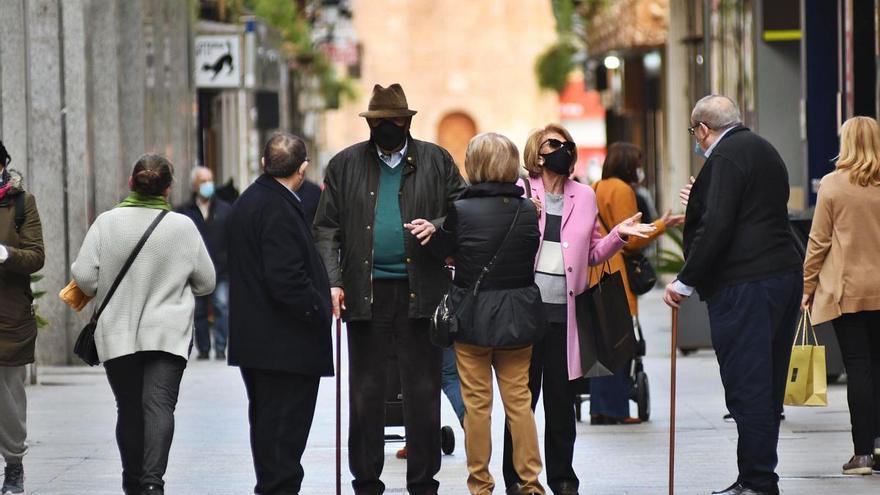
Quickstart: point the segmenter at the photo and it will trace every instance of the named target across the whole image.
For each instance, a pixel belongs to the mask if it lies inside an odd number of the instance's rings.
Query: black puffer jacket
[[[545,325],[540,291],[534,282],[535,258],[540,244],[537,211],[531,201],[522,199],[523,189],[511,183],[483,183],[468,188],[458,201],[454,202],[443,225],[429,245],[440,256],[451,256],[455,258],[456,273],[450,293],[451,308],[460,308],[460,329],[455,338],[459,342],[488,347],[514,347],[532,344],[542,335]],[[482,270],[490,261],[502,244],[518,208],[522,208],[517,221],[491,270],[483,279],[475,296],[473,290]]]

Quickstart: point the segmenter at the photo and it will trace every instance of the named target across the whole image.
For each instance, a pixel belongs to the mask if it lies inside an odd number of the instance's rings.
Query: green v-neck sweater
[[[403,162],[393,169],[380,160],[378,160],[380,168],[379,186],[375,217],[373,252],[373,279],[407,279],[407,273],[405,261],[406,255],[405,248],[403,222],[400,209],[399,194],[402,178]]]

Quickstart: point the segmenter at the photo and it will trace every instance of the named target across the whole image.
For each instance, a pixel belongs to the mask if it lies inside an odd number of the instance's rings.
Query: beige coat
[[[821,182],[807,250],[804,272],[804,294],[813,294],[812,319],[814,324],[830,321],[846,313],[880,310],[880,223],[880,187],[872,186],[863,187],[850,182],[849,172],[835,171],[825,176]]]

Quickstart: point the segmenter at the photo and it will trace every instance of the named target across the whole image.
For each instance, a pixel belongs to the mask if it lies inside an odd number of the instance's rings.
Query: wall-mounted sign
[[[241,65],[242,60],[240,45],[240,37],[236,35],[198,35],[195,40],[195,79],[197,87],[210,88],[221,88],[240,87],[242,70]]]

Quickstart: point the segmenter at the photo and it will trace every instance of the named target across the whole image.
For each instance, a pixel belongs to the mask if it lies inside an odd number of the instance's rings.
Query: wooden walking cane
[[[669,449],[669,458],[668,491],[669,495],[674,495],[675,451],[676,404],[676,369],[677,347],[678,320],[679,312],[679,308],[672,308],[671,350],[670,389],[670,426]]]
[[[341,383],[342,370],[341,359],[341,350],[342,322],[341,318],[337,318],[336,321],[336,495],[342,495],[341,480]]]

